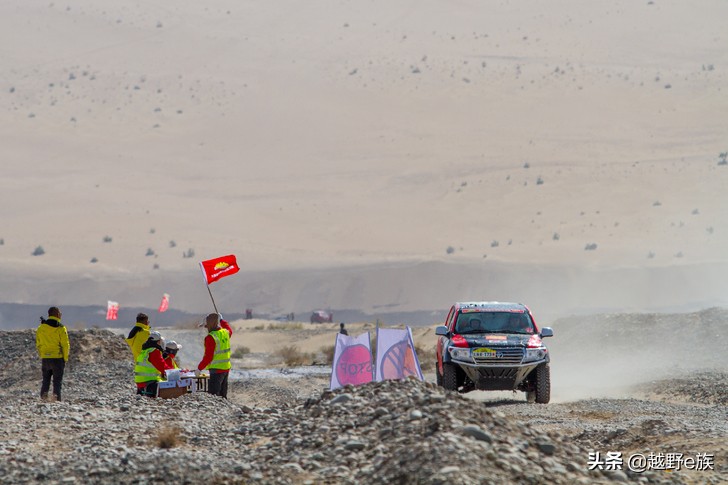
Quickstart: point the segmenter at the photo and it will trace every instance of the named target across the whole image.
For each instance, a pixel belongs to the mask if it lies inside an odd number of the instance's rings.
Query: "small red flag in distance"
[[[239,270],[234,254],[200,262],[201,269],[208,285],[224,277],[237,273]]]
[[[118,302],[110,301],[108,301],[107,305],[107,309],[106,320],[117,320],[118,316],[119,304]]]
[[[159,307],[158,312],[164,312],[168,310],[169,306],[169,294],[164,293]]]

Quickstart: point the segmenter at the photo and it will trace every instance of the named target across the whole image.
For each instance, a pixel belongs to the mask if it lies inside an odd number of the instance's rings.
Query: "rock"
[[[464,435],[472,437],[480,441],[484,441],[488,443],[492,443],[492,437],[480,427],[475,425],[467,425],[460,428],[459,432]]]

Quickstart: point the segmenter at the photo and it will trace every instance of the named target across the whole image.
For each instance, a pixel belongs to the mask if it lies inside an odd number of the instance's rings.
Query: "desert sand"
[[[235,253],[243,271],[211,286],[222,313],[250,308],[272,315],[323,308],[360,310],[370,314],[445,309],[455,300],[521,300],[547,321],[567,314],[606,311],[684,311],[727,305],[728,204],[727,121],[728,5],[720,0],[588,3],[563,0],[552,2],[241,2],[225,0],[212,4],[181,0],[145,4],[124,0],[104,5],[88,0],[60,2],[5,1],[0,6],[0,299],[13,303],[104,306],[109,298],[123,305],[156,308],[162,293],[170,293],[172,307],[195,313],[209,312],[211,304],[197,266],[200,260]]]

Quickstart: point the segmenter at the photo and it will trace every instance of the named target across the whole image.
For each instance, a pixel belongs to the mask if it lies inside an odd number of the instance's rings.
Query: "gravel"
[[[121,336],[102,330],[71,330],[72,355],[64,382],[62,403],[39,400],[40,374],[32,330],[0,332],[0,475],[3,483],[145,483],[155,481],[190,483],[352,484],[369,483],[471,484],[529,483],[582,484],[624,482],[677,483],[715,483],[724,473],[728,415],[719,392],[715,393],[715,404],[660,401],[658,394],[670,388],[668,383],[653,382],[653,399],[599,399],[541,406],[516,401],[478,402],[418,380],[388,381],[330,391],[320,391],[327,379],[314,376],[295,384],[283,379],[280,384],[256,380],[231,382],[230,401],[197,392],[169,400],[136,397],[129,351]],[[716,470],[700,474],[684,471],[672,473],[588,470],[589,451],[644,451],[661,445],[673,447],[672,452],[716,452]],[[266,399],[248,400],[252,386],[267,390]],[[726,374],[716,373],[712,378],[725,388]]]

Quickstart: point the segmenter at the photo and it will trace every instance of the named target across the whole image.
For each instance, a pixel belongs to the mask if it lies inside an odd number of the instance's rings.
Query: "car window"
[[[462,313],[458,316],[455,328],[455,332],[460,334],[477,333],[514,333],[531,334],[535,331],[530,318],[527,313],[519,312],[478,312],[476,313]]]
[[[445,325],[449,328],[447,329],[452,329],[452,324],[455,308],[456,307],[452,306],[445,321]]]

